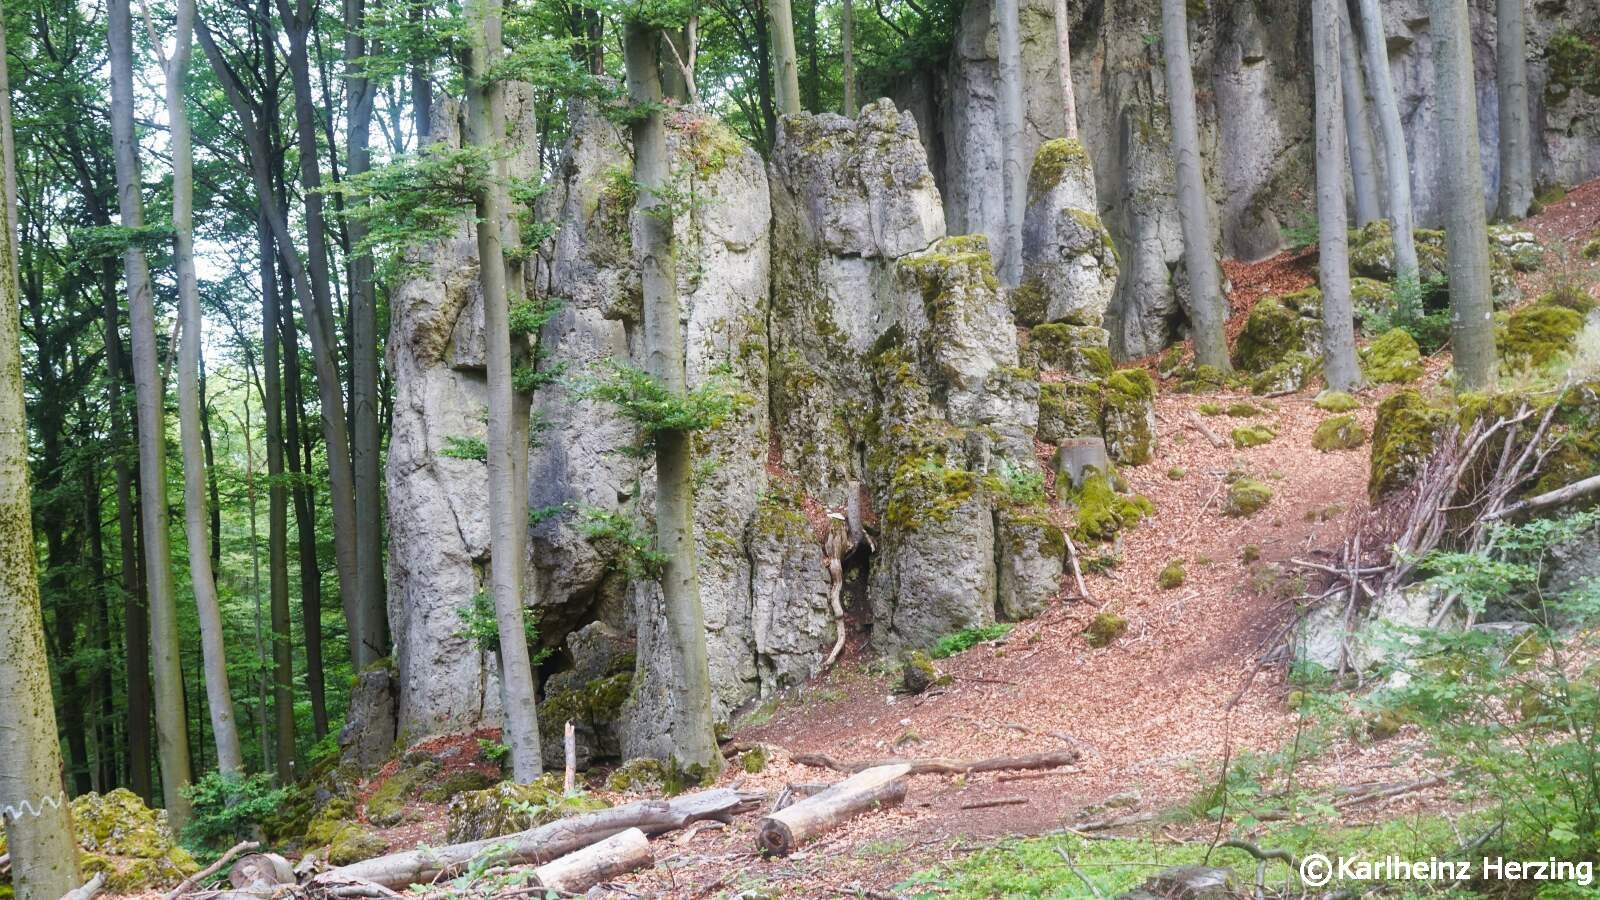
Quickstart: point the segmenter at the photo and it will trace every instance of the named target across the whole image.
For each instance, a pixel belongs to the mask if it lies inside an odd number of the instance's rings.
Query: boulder
[[[606,808],[608,803],[584,794],[564,795],[560,774],[548,773],[529,784],[500,783],[489,789],[457,795],[447,809],[447,841],[457,843],[492,838],[533,828],[572,814]]]
[[[338,735],[342,761],[360,771],[369,771],[381,765],[394,755],[397,736],[397,708],[398,681],[392,661],[386,659],[367,668],[358,675],[351,693],[348,716]]]
[[[137,893],[170,885],[197,871],[199,867],[189,853],[178,844],[167,822],[165,811],[151,810],[130,790],[119,788],[102,794],[88,793],[71,799],[72,820],[80,851],[79,862],[86,876],[106,874],[106,890],[116,893]]]
[[[1154,379],[1143,369],[1119,370],[1106,380],[1102,416],[1107,453],[1114,463],[1125,465],[1139,465],[1150,461],[1156,449],[1156,423],[1154,402],[1157,389]]]
[[[1066,552],[1064,533],[1049,517],[1043,506],[1036,508],[1001,507],[996,514],[996,535],[998,562],[997,599],[999,616],[1009,622],[1030,618],[1043,611],[1049,600],[1059,593]]]
[[[1018,324],[1029,325],[1045,322],[1060,322],[1099,327],[1113,295],[1118,275],[1118,261],[1110,234],[1099,218],[1092,167],[1083,143],[1062,138],[1043,143],[1035,154],[1028,184],[1028,200],[1023,227],[1023,281],[1012,293],[1012,307]]]

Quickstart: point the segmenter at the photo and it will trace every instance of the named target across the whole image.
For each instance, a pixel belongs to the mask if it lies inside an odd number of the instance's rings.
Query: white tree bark
[[[1022,224],[1026,203],[1026,163],[1023,142],[1023,111],[1019,8],[1018,0],[996,0],[994,6],[998,39],[998,121],[1000,132],[1003,203],[1004,207],[1003,236],[995,258],[995,268],[1002,284],[1012,288],[1020,283],[1022,270]]]
[[[1338,0],[1334,13],[1338,16],[1339,62],[1345,132],[1349,158],[1357,225],[1363,226],[1382,217],[1382,203],[1378,183],[1377,165],[1373,149],[1367,109],[1365,85],[1362,78],[1359,59],[1360,53],[1343,0]]]
[[[795,47],[791,0],[766,0],[774,81],[774,96],[779,116],[791,115],[803,111],[798,79],[798,61]]]
[[[6,835],[13,887],[20,898],[60,898],[81,884],[76,845],[61,775],[62,762],[45,647],[33,532],[20,343],[14,149],[3,29],[0,29],[0,151],[4,173],[4,202],[0,204],[0,707],[7,721],[0,728],[0,823]]]
[[[1434,47],[1435,82],[1437,86],[1441,184],[1444,199],[1450,299],[1452,310],[1452,349],[1458,389],[1479,389],[1493,383],[1496,365],[1488,242],[1471,47],[1471,37],[1466,0],[1429,0]]]
[[[1070,20],[1067,0],[1055,0],[1054,9],[1055,28],[1057,39],[1059,81],[1061,86],[1065,132],[1064,136],[1071,140],[1079,140],[1075,92],[1071,70],[1070,29]]]
[[[1520,219],[1527,215],[1533,199],[1532,141],[1523,0],[1497,0],[1496,12],[1497,58],[1497,84],[1499,92],[1499,150],[1500,172],[1499,215],[1506,219]]]
[[[1312,0],[1314,75],[1317,208],[1319,228],[1319,275],[1322,288],[1324,376],[1329,389],[1348,392],[1360,382],[1360,370],[1356,359],[1347,242],[1348,221],[1345,200],[1345,123],[1343,104],[1344,95],[1336,69],[1341,66],[1340,0]]]
[[[163,382],[158,367],[152,291],[145,253],[136,241],[124,251],[124,268],[129,304],[131,356],[135,385],[140,481],[140,506],[150,623],[151,670],[163,801],[174,829],[180,829],[190,816],[190,804],[181,791],[192,780],[178,642],[177,613],[168,528]],[[134,230],[144,225],[141,176],[133,124],[132,17],[129,0],[111,0],[108,4],[112,132],[121,225]]]
[[[206,465],[202,448],[201,419],[198,379],[201,362],[202,319],[194,257],[193,210],[194,185],[191,129],[185,108],[184,85],[192,53],[192,34],[195,12],[193,0],[177,0],[172,57],[162,59],[173,171],[172,210],[175,250],[174,265],[177,282],[181,331],[178,362],[180,443],[184,474],[184,522],[189,551],[189,566],[199,625],[207,701],[217,753],[218,770],[225,775],[243,774],[243,762],[230,687],[219,600],[211,560],[206,493]],[[160,50],[152,27],[152,43]]]
[[[1162,37],[1169,108],[1171,112],[1173,152],[1176,174],[1179,212],[1190,295],[1189,309],[1197,362],[1226,370],[1231,368],[1225,333],[1225,301],[1221,290],[1218,263],[1212,253],[1210,208],[1204,181],[1188,35],[1186,0],[1162,0]]]
[[[1397,278],[1415,283],[1419,282],[1419,268],[1414,239],[1414,215],[1410,182],[1410,161],[1389,62],[1386,33],[1380,0],[1359,0],[1364,51],[1362,55],[1379,122],[1384,150],[1388,213],[1392,228]]]

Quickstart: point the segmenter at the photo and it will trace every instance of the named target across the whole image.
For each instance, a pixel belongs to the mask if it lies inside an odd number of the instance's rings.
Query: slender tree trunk
[[[185,106],[184,87],[192,51],[194,0],[178,0],[176,8],[175,45],[172,57],[164,63],[173,170],[173,223],[175,242],[175,263],[182,328],[178,368],[181,453],[183,458],[185,530],[189,546],[189,566],[199,622],[207,700],[219,769],[224,775],[243,775],[243,760],[232,701],[219,600],[212,565],[206,506],[207,468],[202,449],[199,385],[202,320],[194,258],[192,142]]]
[[[425,53],[420,52],[411,59],[409,73],[413,126],[416,136],[416,150],[420,151],[430,143],[432,108],[432,86],[430,68],[430,61]],[[408,17],[413,28],[420,29],[424,23],[425,5],[418,3],[409,5]]]
[[[697,577],[693,528],[692,433],[681,431],[661,431],[656,434],[656,512],[657,546],[666,561],[660,577],[672,669],[662,681],[676,687],[678,695],[668,727],[681,763],[715,770],[721,763],[713,729],[705,624]],[[677,291],[673,223],[663,195],[671,182],[664,118],[659,110],[660,89],[654,51],[659,32],[645,24],[631,20],[625,25],[624,46],[629,102],[649,112],[634,119],[631,125],[638,190],[634,218],[643,300],[644,348],[647,372],[675,397],[685,394],[684,342]]]
[[[335,313],[330,293],[327,234],[323,211],[316,111],[312,91],[307,40],[313,14],[308,1],[300,0],[297,13],[289,8],[288,0],[279,0],[280,17],[289,41],[289,68],[293,85],[297,140],[305,217],[307,256],[303,269],[285,220],[277,216],[272,225],[285,254],[297,257],[292,269],[302,268],[295,285],[313,348],[329,474],[329,491],[334,519],[334,544],[341,598],[350,626],[352,660],[359,671],[383,656],[384,623],[367,621],[371,602],[359,595],[356,581],[358,532],[377,523],[360,523],[356,514],[349,431],[337,362],[337,345],[334,328]]]
[[[1360,68],[1359,53],[1344,0],[1336,0],[1332,13],[1338,17],[1338,62],[1345,132],[1355,204],[1357,224],[1363,226],[1382,217],[1382,208],[1378,182],[1377,167],[1370,134],[1365,91]]]
[[[1319,274],[1322,291],[1324,375],[1329,390],[1350,391],[1361,381],[1355,354],[1353,314],[1349,272],[1344,160],[1346,144],[1343,102],[1346,92],[1342,90],[1336,69],[1341,67],[1341,38],[1337,5],[1344,0],[1312,0],[1312,34],[1314,65],[1317,208],[1319,228]]]
[[[1441,184],[1445,210],[1450,302],[1452,309],[1452,347],[1457,390],[1482,389],[1494,381],[1496,357],[1489,264],[1489,253],[1468,14],[1466,0],[1429,0],[1434,46],[1435,81],[1437,86]]]
[[[95,749],[92,777],[94,791],[103,793],[117,785],[112,671],[116,668],[115,655],[112,645],[108,595],[111,589],[106,566],[102,521],[103,498],[97,465],[80,466],[84,506],[84,523],[92,587],[90,630],[91,644],[100,655],[90,674],[91,684],[89,705]],[[80,418],[87,423],[92,417],[84,397],[79,397]],[[93,428],[85,428],[85,444],[94,440]]]
[[[0,166],[3,170],[4,197],[0,207],[0,709],[6,710],[6,727],[0,727],[0,806],[17,808],[17,814],[0,812],[11,859],[13,889],[23,899],[59,897],[80,885],[76,843],[61,777],[61,762],[44,636],[33,533],[21,357],[16,211],[16,169],[3,32],[0,28]]]
[[[1020,283],[1022,268],[1022,221],[1026,204],[1026,162],[1023,144],[1023,111],[1020,30],[1018,0],[996,0],[994,7],[998,36],[998,116],[1004,217],[1001,243],[995,262],[997,274],[1002,284],[1013,288]]]
[[[1079,140],[1075,92],[1071,69],[1070,30],[1070,20],[1067,0],[1055,0],[1054,9],[1055,28],[1057,40],[1059,78],[1062,92],[1063,114],[1065,129],[1065,137],[1070,140]]]
[[[1189,309],[1197,362],[1225,370],[1231,368],[1225,333],[1225,303],[1221,288],[1217,262],[1212,254],[1211,217],[1204,179],[1188,38],[1186,0],[1161,0],[1163,45],[1168,98],[1171,114],[1179,212],[1190,295]]]
[[[1499,213],[1502,218],[1514,220],[1526,217],[1533,200],[1533,170],[1527,66],[1527,55],[1523,0],[1496,0],[1497,82],[1499,94],[1499,146],[1500,176]]]
[[[780,116],[801,113],[802,107],[798,76],[798,63],[795,47],[791,0],[766,0],[770,39],[770,45],[777,112]]]
[[[520,282],[521,266],[509,273],[503,240],[508,223],[508,166],[499,152],[505,136],[503,85],[488,74],[502,55],[501,0],[474,0],[472,12],[478,32],[467,60],[468,103],[465,142],[484,151],[495,161],[492,176],[476,197],[479,270],[484,303],[488,397],[488,464],[491,529],[490,583],[498,628],[501,684],[506,710],[505,741],[511,748],[513,775],[518,782],[528,783],[542,773],[542,757],[535,701],[536,687],[526,637],[522,582],[526,528],[526,493],[518,491],[519,471],[526,465],[527,441],[517,437],[517,403],[522,402],[512,386],[512,343],[509,324],[511,276]]]
[[[803,0],[805,15],[805,28],[807,49],[806,60],[806,77],[803,85],[802,102],[807,110],[815,112],[821,110],[820,96],[821,82],[817,17],[819,0]]]
[[[257,519],[257,498],[254,479],[254,460],[250,437],[251,431],[250,410],[247,397],[243,417],[240,423],[241,432],[246,438],[246,492],[250,526],[251,568],[251,594],[253,610],[253,631],[255,658],[261,661],[268,659],[265,631],[268,626],[264,620],[260,581]],[[258,748],[261,758],[261,771],[273,769],[273,741],[269,739],[266,719],[267,703],[267,676],[259,666],[252,679],[256,700],[255,721]]]
[[[843,0],[841,13],[842,87],[843,96],[842,100],[843,114],[850,118],[855,118],[859,110],[854,54],[854,41],[855,19],[853,0]]]
[[[1359,0],[1366,72],[1377,112],[1384,149],[1388,213],[1392,228],[1398,280],[1420,284],[1419,268],[1414,239],[1414,216],[1411,190],[1409,153],[1401,120],[1389,62],[1386,33],[1380,0]]]
[[[374,261],[370,253],[359,248],[368,231],[359,217],[347,217],[346,226],[351,247],[348,259],[350,290],[352,459],[356,517],[361,526],[356,535],[356,589],[363,605],[363,640],[376,658],[388,655],[388,643],[383,554],[383,510],[381,498],[380,455],[381,438],[378,426],[378,347]],[[346,176],[355,179],[370,169],[369,140],[376,84],[357,74],[368,49],[361,27],[365,16],[365,0],[345,0],[345,49],[347,141]],[[345,201],[365,205],[360,199]]]
[[[138,429],[141,513],[145,571],[149,609],[157,743],[164,803],[173,827],[179,830],[189,817],[191,805],[181,792],[191,778],[175,594],[168,529],[163,402],[163,391],[158,365],[152,291],[145,254],[135,242],[124,253],[125,278],[129,295],[130,327]],[[136,230],[143,226],[141,178],[133,125],[132,24],[128,0],[110,0],[109,11],[113,138],[122,226]]]
[[[269,592],[274,632],[275,698],[278,731],[279,783],[289,784],[293,776],[292,765],[285,766],[283,759],[294,759],[292,675],[292,649],[289,645],[289,604],[287,558],[287,490],[284,483],[284,459],[280,337],[278,323],[278,294],[270,232],[262,219],[258,224],[261,260],[262,314],[262,333],[264,353],[264,379],[265,433],[269,504],[268,538],[269,542]],[[276,638],[280,633],[284,636],[281,644],[282,656]],[[291,735],[286,742],[280,733],[286,730]]]
[[[207,509],[210,532],[209,546],[212,572],[221,570],[221,546],[222,538],[220,490],[215,463],[215,451],[210,424],[211,416],[207,392],[205,361],[202,354],[199,362],[198,395],[203,455],[207,475],[206,482],[208,502]]]
[[[330,727],[326,696],[322,625],[322,575],[317,552],[315,493],[302,474],[301,454],[303,422],[298,345],[287,298],[279,293],[279,327],[284,353],[284,411],[286,460],[290,474],[292,503],[295,509],[298,566],[301,600],[302,630],[306,655],[307,689],[312,701],[314,732],[319,739],[329,733]]]
[[[89,773],[84,708],[81,699],[82,684],[78,666],[74,659],[77,648],[77,625],[74,604],[64,601],[65,591],[58,591],[64,600],[54,605],[55,644],[54,653],[58,661],[58,679],[66,702],[62,705],[60,720],[68,749],[66,773],[73,796],[82,795],[93,789]],[[62,538],[47,538],[52,548],[47,561],[51,568],[65,571],[69,555],[76,562],[81,547],[75,546],[68,550]],[[47,521],[44,526],[64,529],[65,523]]]

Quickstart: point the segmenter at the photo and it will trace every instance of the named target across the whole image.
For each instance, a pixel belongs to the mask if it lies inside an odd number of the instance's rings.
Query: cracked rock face
[[[1097,209],[1122,257],[1117,287],[1105,317],[1113,351],[1122,359],[1154,353],[1182,336],[1186,290],[1170,148],[1170,124],[1160,43],[1160,13],[1158,0],[1106,0],[1102,3],[1070,5],[1073,76],[1082,137],[1093,161],[1101,207]],[[1216,248],[1229,258],[1258,259],[1278,251],[1287,232],[1314,217],[1309,29],[1304,4],[1280,0],[1251,3],[1214,3],[1189,18],[1206,182],[1212,194]],[[943,197],[950,231],[1000,237],[1002,223],[996,34],[991,0],[975,0],[964,7],[949,60],[901,80],[895,99],[917,116]],[[1600,174],[1600,96],[1585,89],[1585,76],[1551,49],[1567,34],[1592,34],[1600,25],[1600,8],[1591,2],[1540,2],[1527,18],[1536,182],[1572,185]],[[1426,0],[1383,2],[1389,59],[1410,154],[1418,226],[1437,227],[1442,215],[1431,31]],[[1043,145],[1065,135],[1051,1],[1023,0],[1020,12],[1026,155],[1031,160]],[[1497,197],[1499,180],[1493,3],[1474,0],[1472,21],[1486,199]],[[1382,150],[1374,118],[1373,143]]]

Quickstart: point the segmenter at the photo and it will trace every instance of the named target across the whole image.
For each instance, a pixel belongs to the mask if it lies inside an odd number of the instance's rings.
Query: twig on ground
[[[1024,805],[1029,803],[1029,799],[1024,797],[1013,797],[1011,798],[995,798],[962,804],[959,808],[963,810],[971,810],[1005,806]]]
[[[1057,846],[1056,850],[1070,870],[1080,879],[1096,898],[1103,897],[1103,893],[1074,863],[1070,855],[1065,848]]]
[[[798,764],[852,773],[879,766],[905,764],[911,766],[911,774],[960,774],[995,771],[1056,768],[1070,765],[1078,761],[1080,755],[1075,749],[1010,757],[998,757],[968,761],[937,757],[904,759],[892,758],[852,762],[844,762],[824,754],[816,753],[791,755],[791,761]]]

